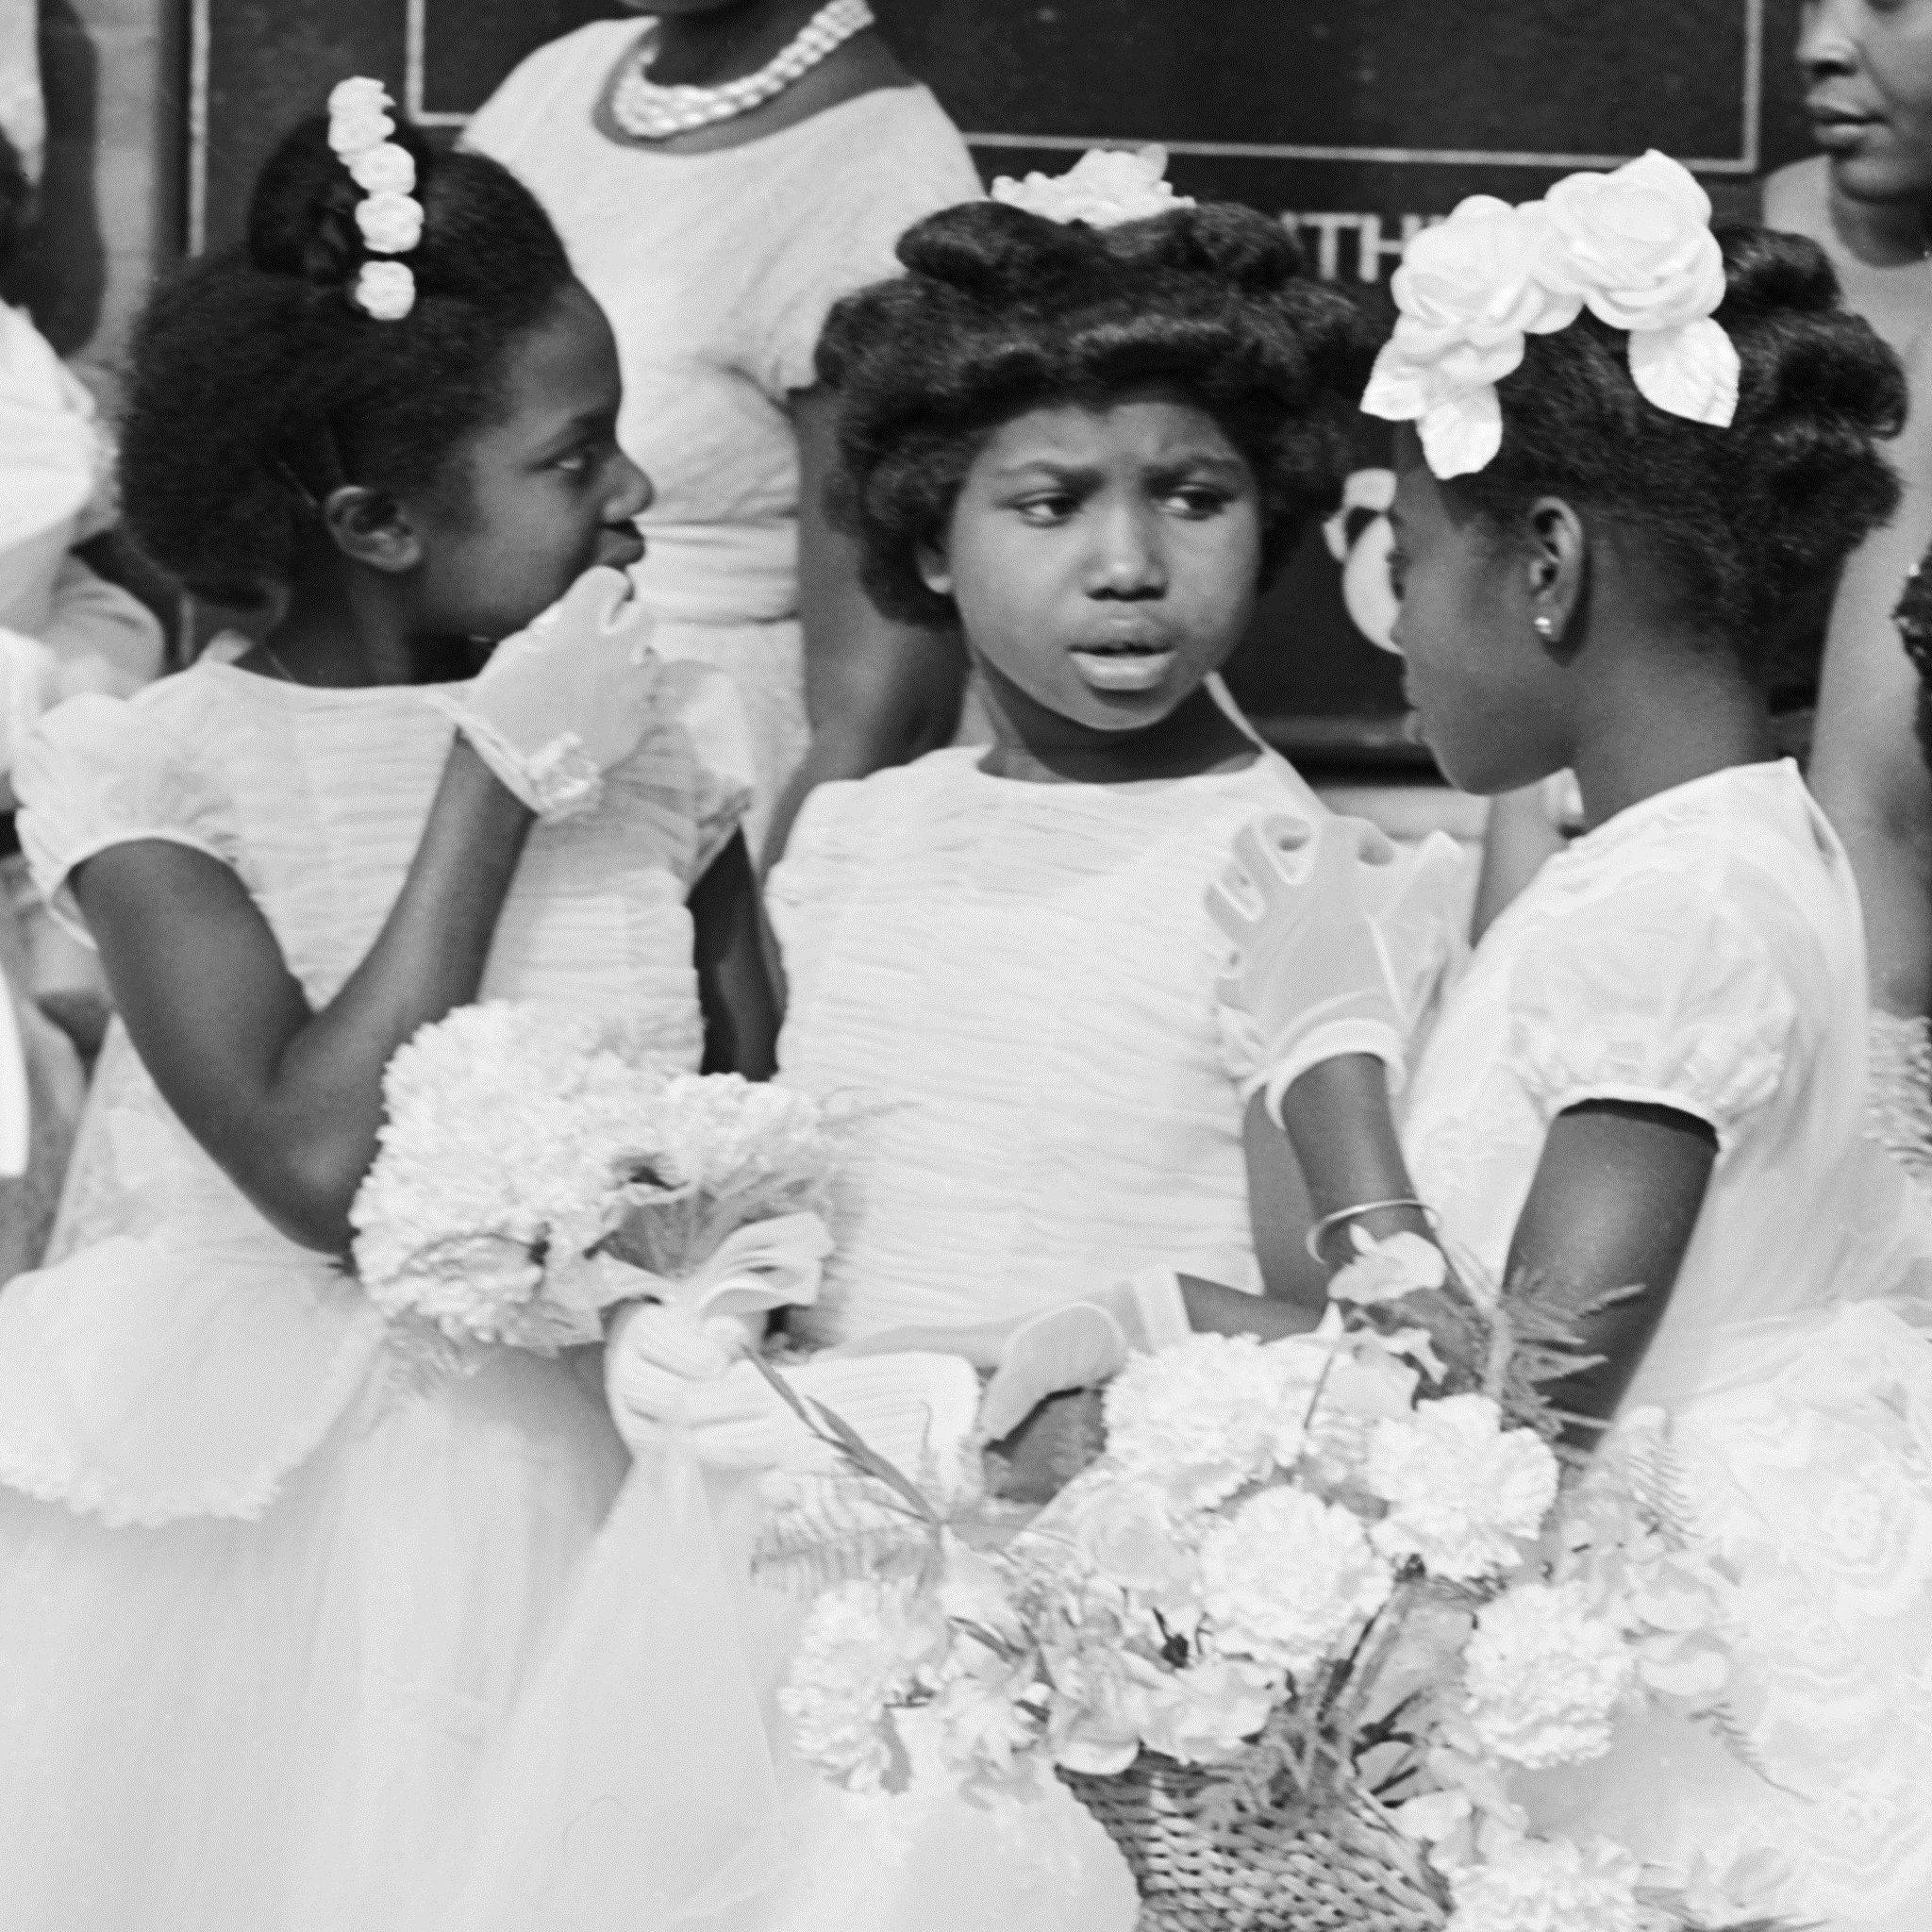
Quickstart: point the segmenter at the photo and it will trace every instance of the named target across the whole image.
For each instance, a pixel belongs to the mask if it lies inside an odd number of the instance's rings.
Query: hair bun
[[[1720,323],[1742,322],[1775,312],[1819,315],[1840,308],[1840,283],[1824,250],[1808,237],[1753,226],[1732,226],[1717,230],[1724,257],[1727,287],[1724,301],[1716,315]]]
[[[912,225],[897,243],[898,258],[912,274],[957,289],[981,302],[1006,303],[1047,280],[1057,282],[1093,264],[1105,250],[1101,237],[1090,228],[1054,222],[1018,208],[992,202],[971,202],[944,209]]]
[[[252,264],[262,272],[292,275],[322,287],[341,287],[352,281],[366,255],[354,213],[363,194],[329,144],[327,116],[313,116],[291,130],[265,165],[251,197],[246,228],[246,250]],[[417,164],[419,199],[434,165],[435,154],[418,129],[399,119],[391,140],[408,149]]]
[[[1268,294],[1306,275],[1305,257],[1281,223],[1243,205],[1209,203],[1123,226],[1114,233],[1114,252],[1123,258],[1218,275],[1246,293]]]

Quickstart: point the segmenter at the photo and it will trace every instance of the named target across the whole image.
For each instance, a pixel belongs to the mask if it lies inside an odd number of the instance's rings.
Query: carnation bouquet
[[[454,1341],[496,1341],[543,1352],[602,1339],[602,1310],[613,1301],[641,1296],[711,1303],[718,1289],[796,1274],[812,1275],[827,1243],[817,1213],[832,1155],[817,1103],[791,1089],[664,1070],[615,1025],[585,1022],[525,1003],[491,1002],[461,1008],[422,1030],[393,1056],[383,1083],[387,1110],[377,1158],[352,1208],[356,1269],[369,1296],[391,1321],[427,1323]],[[752,1291],[747,1307],[791,1298]]]
[[[856,1453],[850,1480],[891,1494],[924,1555],[828,1591],[812,1607],[782,1696],[801,1751],[827,1776],[852,1788],[891,1787],[908,1776],[907,1724],[969,1792],[1058,1774],[1116,1839],[1141,1887],[1144,1932],[1260,1932],[1318,1924],[1422,1932],[1641,1932],[1745,1925],[1746,1904],[1705,1874],[1655,1872],[1609,1840],[1539,1837],[1511,1786],[1518,1774],[1602,1756],[1619,1714],[1648,1700],[1724,1728],[1726,1575],[1680,1519],[1660,1417],[1632,1421],[1566,1486],[1544,1385],[1580,1363],[1563,1337],[1585,1308],[1524,1281],[1481,1308],[1461,1294],[1431,1243],[1400,1236],[1359,1246],[1320,1329],[1275,1342],[1204,1334],[1132,1362],[1106,1390],[1106,1453],[1003,1548],[983,1549],[905,1479]],[[1449,1335],[1474,1343],[1467,1373],[1438,1357]]]

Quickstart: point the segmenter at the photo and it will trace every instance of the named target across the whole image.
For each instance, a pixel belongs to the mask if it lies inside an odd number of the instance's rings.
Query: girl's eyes
[[[1026,497],[1014,505],[1024,521],[1037,525],[1047,526],[1065,521],[1073,512],[1075,506],[1074,497],[1065,491]]]
[[[1225,508],[1230,499],[1227,491],[1209,485],[1186,485],[1165,491],[1158,500],[1163,506],[1191,519],[1208,518]],[[1077,509],[1081,499],[1069,491],[1039,493],[1018,500],[1013,507],[1025,522],[1041,526],[1051,526],[1067,521]]]
[[[580,445],[554,460],[551,467],[561,473],[574,477],[581,477],[589,474],[596,453],[591,445]]]
[[[1164,501],[1179,508],[1183,514],[1196,518],[1209,517],[1225,508],[1230,499],[1226,491],[1206,485],[1189,485],[1170,491]]]

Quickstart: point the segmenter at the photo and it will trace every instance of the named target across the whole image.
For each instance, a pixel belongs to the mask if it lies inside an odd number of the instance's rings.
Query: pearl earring
[[[1540,637],[1546,641],[1553,641],[1556,634],[1556,626],[1554,619],[1546,613],[1540,613],[1533,618],[1533,626]]]

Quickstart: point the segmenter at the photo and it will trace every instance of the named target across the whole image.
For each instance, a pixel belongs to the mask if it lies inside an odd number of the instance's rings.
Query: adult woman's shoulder
[[[461,136],[462,145],[502,160],[516,151],[549,114],[561,108],[588,119],[619,57],[640,32],[639,23],[635,19],[593,22],[541,45],[518,64],[470,119]]]

